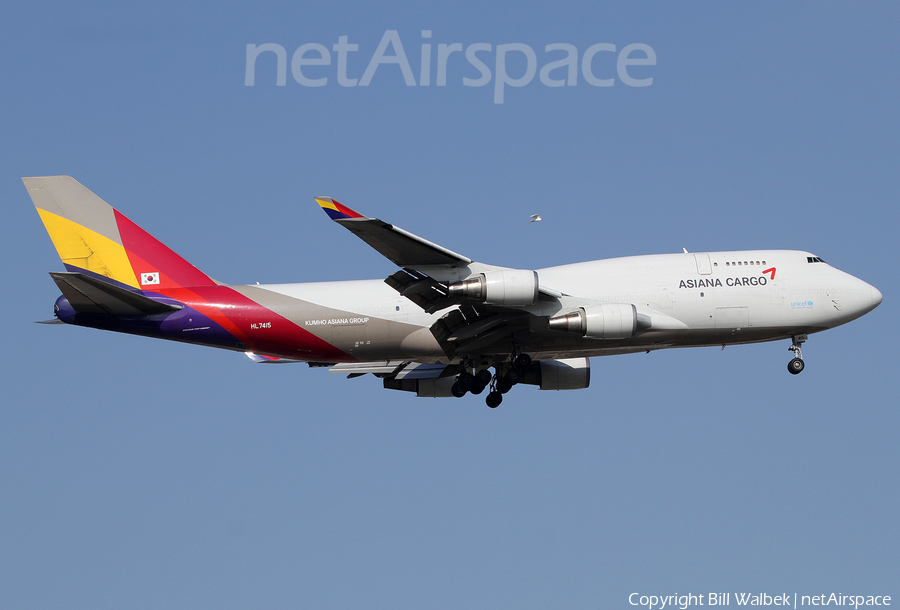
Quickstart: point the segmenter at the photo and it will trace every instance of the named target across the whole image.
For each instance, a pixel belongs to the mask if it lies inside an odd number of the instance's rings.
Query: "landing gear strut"
[[[807,340],[807,335],[797,335],[792,338],[792,344],[788,349],[794,353],[794,357],[787,365],[788,370],[791,374],[796,375],[803,371],[805,367],[802,357],[801,348],[802,343]]]
[[[497,408],[501,403],[503,399],[503,394],[509,391],[512,386],[510,384],[506,383],[504,378],[499,376],[500,369],[498,365],[497,372],[492,378],[490,382],[490,391],[485,400],[486,404],[489,408]]]
[[[510,391],[513,386],[521,382],[524,377],[524,371],[531,363],[531,357],[526,354],[514,352],[509,365],[504,373],[501,365],[496,366],[496,373],[494,376],[491,390],[486,399],[486,403],[488,407],[495,408],[501,404],[503,395]]]

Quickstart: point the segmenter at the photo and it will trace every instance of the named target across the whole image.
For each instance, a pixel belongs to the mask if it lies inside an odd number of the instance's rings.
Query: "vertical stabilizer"
[[[217,283],[131,221],[73,178],[69,176],[23,177],[24,183],[67,271],[79,272],[129,287],[152,291],[183,287],[213,285]]]

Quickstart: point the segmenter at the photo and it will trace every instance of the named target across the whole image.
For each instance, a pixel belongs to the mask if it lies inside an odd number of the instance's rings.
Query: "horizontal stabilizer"
[[[122,288],[84,274],[71,272],[51,272],[50,274],[74,310],[81,313],[94,313],[121,316],[133,316],[169,313],[180,310],[181,306],[157,301],[136,292]]]
[[[368,218],[330,198],[320,197],[315,200],[333,220],[346,228],[387,258],[400,267],[410,267],[436,265],[465,265],[471,263],[470,259],[390,224],[375,218]]]

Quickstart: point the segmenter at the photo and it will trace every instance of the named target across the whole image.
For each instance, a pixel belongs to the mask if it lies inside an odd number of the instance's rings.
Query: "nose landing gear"
[[[802,357],[801,348],[802,343],[807,340],[807,335],[797,335],[792,338],[792,344],[788,349],[794,353],[794,357],[787,365],[788,370],[791,374],[796,375],[803,371],[805,367]]]

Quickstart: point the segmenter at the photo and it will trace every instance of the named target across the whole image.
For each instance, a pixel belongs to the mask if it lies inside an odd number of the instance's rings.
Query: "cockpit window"
[[[825,261],[820,258],[815,256],[810,256],[812,257],[807,257],[808,264],[809,263],[824,263]]]

